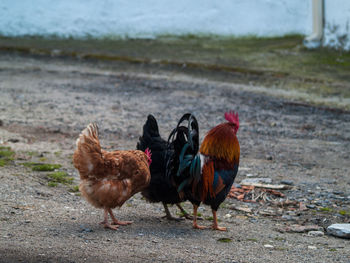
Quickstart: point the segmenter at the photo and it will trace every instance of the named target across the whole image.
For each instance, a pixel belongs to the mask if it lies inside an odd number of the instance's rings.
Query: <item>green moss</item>
[[[275,237],[275,240],[280,241],[285,241],[286,239],[282,237]]]
[[[75,178],[68,177],[68,174],[66,172],[62,171],[56,171],[58,172],[54,172],[48,175],[49,180],[52,182],[60,183],[65,184],[72,184],[74,179]]]
[[[10,147],[6,147],[0,146],[0,158],[12,158],[15,154],[15,152],[11,150],[11,148]]]
[[[10,162],[14,160],[14,158],[15,152],[9,147],[0,146],[0,167],[2,167],[9,164]]]
[[[77,185],[73,186],[68,190],[71,192],[75,192],[73,193],[79,192],[79,186]]]
[[[330,212],[333,210],[331,208],[327,207],[321,207],[319,210],[323,212]]]
[[[8,162],[2,159],[0,159],[0,167],[1,167],[5,166]]]
[[[51,187],[55,187],[59,184],[56,182],[54,182],[50,181],[49,183],[48,181],[48,186]]]
[[[32,168],[33,171],[53,171],[62,167],[61,166],[60,164],[49,164],[41,163],[31,162],[27,162],[25,163],[20,163],[24,166]]]
[[[40,162],[44,162],[48,159],[46,157],[42,157],[39,159]]]
[[[28,150],[27,155],[31,157],[34,156],[39,156],[39,153],[34,151],[29,151]]]
[[[219,242],[226,243],[232,242],[232,239],[230,238],[220,238],[216,240]]]
[[[340,210],[339,213],[341,215],[346,216],[346,215],[350,216],[350,210],[348,211],[344,210]]]
[[[62,154],[62,152],[61,151],[58,151],[54,152],[54,153],[56,157],[60,157]]]

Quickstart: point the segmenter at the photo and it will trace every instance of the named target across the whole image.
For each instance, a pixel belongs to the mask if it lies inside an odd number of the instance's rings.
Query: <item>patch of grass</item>
[[[275,237],[274,239],[278,241],[285,241],[286,239],[282,237]]]
[[[227,243],[233,242],[232,241],[232,239],[230,238],[221,238],[217,239],[218,242]]]
[[[69,177],[67,173],[63,171],[56,171],[58,172],[54,172],[48,175],[48,177],[51,183],[52,182],[64,184],[72,184],[74,179],[75,178]]]
[[[210,221],[213,221],[213,217],[212,216],[208,216],[203,219]],[[221,222],[221,220],[219,219],[216,220],[219,222]]]
[[[32,168],[33,171],[53,171],[62,167],[61,166],[60,164],[49,164],[33,162],[27,162],[25,163],[20,163],[24,166],[27,167]]]
[[[341,215],[346,216],[346,215],[350,216],[350,210],[348,211],[344,210],[340,210],[338,213]]]
[[[332,208],[326,207],[322,207],[318,210],[320,211],[325,212],[332,212]]]
[[[33,167],[32,168],[33,171],[53,171],[62,167],[61,166],[60,164],[40,164],[42,165],[37,165]]]
[[[10,149],[12,148],[8,147],[0,146],[0,158],[6,158],[14,156],[15,152]]]
[[[34,151],[29,151],[28,150],[27,155],[31,157],[35,156],[39,156],[39,153]]]
[[[54,182],[50,181],[49,183],[48,181],[48,186],[51,187],[55,187],[59,184],[56,182]]]
[[[199,212],[197,212],[197,217],[202,217],[202,214]]]
[[[48,159],[46,157],[42,157],[39,159],[40,162],[44,162]]]
[[[329,251],[334,252],[338,250],[335,248],[330,248]]]
[[[0,167],[2,167],[8,164],[10,164],[8,163],[14,160],[14,158],[15,152],[9,147],[0,146]]]
[[[69,191],[74,193],[79,192],[79,186],[77,185],[73,186],[69,189]]]

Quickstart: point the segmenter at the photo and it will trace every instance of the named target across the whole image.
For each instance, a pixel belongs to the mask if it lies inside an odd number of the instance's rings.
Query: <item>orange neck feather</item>
[[[201,154],[214,157],[218,159],[223,159],[230,163],[239,163],[240,149],[239,143],[234,131],[232,124],[228,123],[223,123],[210,130],[204,139],[201,145],[200,150]]]

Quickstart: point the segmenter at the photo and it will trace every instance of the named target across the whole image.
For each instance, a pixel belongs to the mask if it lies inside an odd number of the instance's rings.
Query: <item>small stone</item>
[[[308,249],[312,250],[316,250],[318,248],[315,246],[308,246]]]
[[[233,186],[236,188],[241,188],[241,184],[235,183],[233,183]]]
[[[327,227],[327,232],[332,235],[338,237],[350,239],[350,224],[333,224]]]
[[[288,215],[282,215],[281,219],[282,218],[284,220],[291,221],[295,219],[291,216],[289,215]]]
[[[309,231],[308,234],[308,236],[312,236],[317,237],[324,236],[324,232],[322,231]]]
[[[272,183],[272,179],[270,178],[247,178],[243,180],[242,179],[241,184],[250,183],[263,183],[268,184]]]
[[[310,209],[314,209],[317,207],[315,205],[309,204],[305,206]]]
[[[282,184],[289,185],[294,185],[294,182],[290,180],[283,180],[279,182]]]
[[[270,248],[271,249],[275,247],[269,244],[265,244],[264,247],[266,248]]]
[[[332,192],[334,193],[332,194],[339,195],[343,195],[344,193],[344,192],[336,190]]]
[[[231,214],[227,214],[223,217],[227,219],[232,217]]]
[[[270,155],[266,155],[266,160],[273,160],[273,157]]]
[[[14,138],[12,138],[7,141],[13,143],[17,143],[21,140]],[[0,126],[1,126],[1,125],[0,124]]]

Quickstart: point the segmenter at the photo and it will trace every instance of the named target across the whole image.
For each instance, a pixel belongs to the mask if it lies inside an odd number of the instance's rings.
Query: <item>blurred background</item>
[[[40,0],[31,1],[25,0],[18,2],[3,0],[0,4],[0,50],[52,55],[90,58],[166,66],[183,71],[185,65],[188,72],[192,69],[209,71],[211,76],[229,72],[237,72],[242,73],[236,81],[262,84],[266,86],[299,91],[321,97],[331,96],[332,99],[321,101],[334,106],[349,109],[350,92],[348,87],[350,62],[350,2],[346,0],[285,0],[281,1],[263,0],[227,0],[218,2],[208,1],[170,1],[152,0],[137,2],[122,0],[107,0],[73,1],[63,0],[51,2]]]

